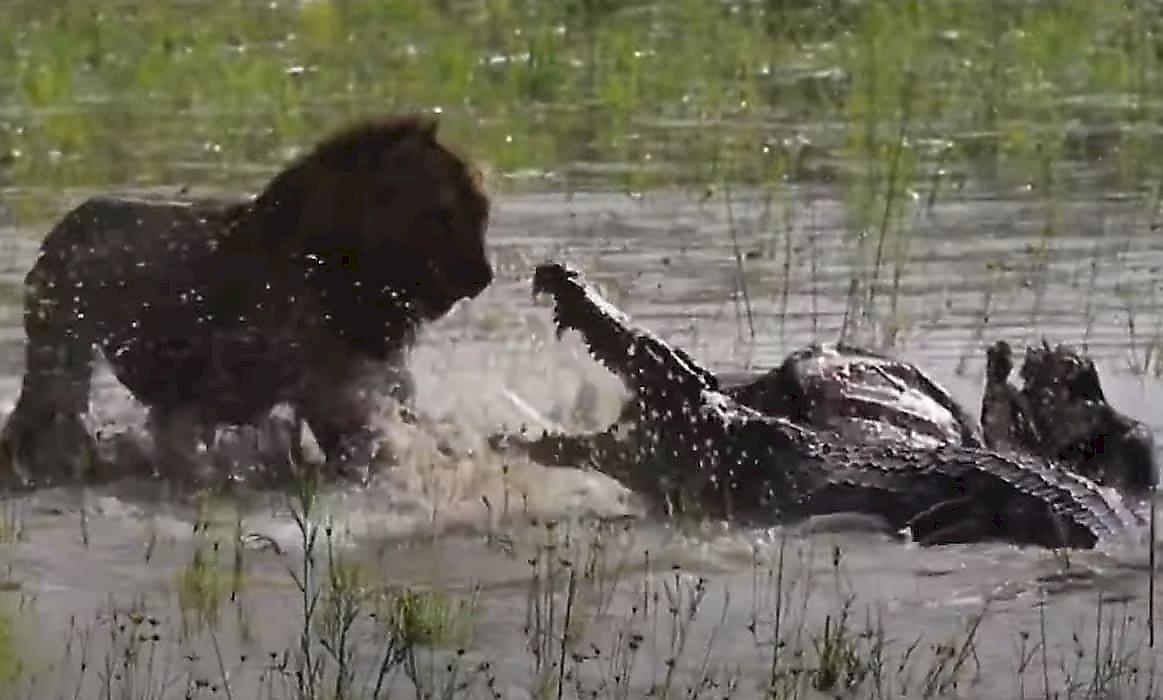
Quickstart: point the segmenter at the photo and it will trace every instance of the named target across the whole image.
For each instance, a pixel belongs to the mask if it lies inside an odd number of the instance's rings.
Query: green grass
[[[854,218],[870,226],[883,219],[889,194],[942,168],[950,174],[996,178],[1009,186],[1033,185],[1052,198],[1078,158],[1098,167],[1113,186],[1139,189],[1158,178],[1159,27],[1160,19],[1146,0],[1058,0],[1054,2],[879,0],[816,3],[595,0],[510,0],[253,2],[124,2],[11,0],[0,7],[0,142],[12,161],[5,178],[17,185],[212,184],[253,186],[285,153],[353,114],[385,109],[442,109],[452,133],[501,173],[553,172],[618,188],[691,182],[837,179],[852,191]],[[593,161],[627,165],[613,175],[568,174],[570,164]],[[794,136],[806,138],[810,148],[791,158],[785,149]]]
[[[5,209],[32,232],[84,191],[133,187],[255,190],[294,152],[356,115],[392,110],[441,110],[446,135],[486,167],[492,191],[686,188],[696,196],[744,185],[762,188],[773,201],[797,183],[827,183],[845,198],[853,270],[842,336],[872,334],[887,346],[906,336],[916,319],[899,305],[900,285],[925,207],[957,196],[965,184],[1034,203],[1043,222],[1039,241],[1026,252],[1033,271],[1031,317],[1037,317],[1062,221],[1061,204],[1079,196],[1128,195],[1140,201],[1144,220],[1157,221],[1163,149],[1158,129],[1163,103],[1163,18],[1149,0],[831,0],[815,3],[786,0],[445,0],[427,3],[393,0],[119,2],[11,0],[0,5],[0,187],[9,186]],[[1134,362],[1148,365],[1150,340]],[[739,285],[747,296],[743,261]]]

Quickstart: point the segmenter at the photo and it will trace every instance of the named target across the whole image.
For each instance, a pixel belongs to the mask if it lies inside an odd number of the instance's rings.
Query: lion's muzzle
[[[487,261],[475,261],[463,260],[447,261],[431,261],[429,265],[432,281],[439,290],[442,297],[449,302],[476,297],[492,283],[494,276],[493,270]]]

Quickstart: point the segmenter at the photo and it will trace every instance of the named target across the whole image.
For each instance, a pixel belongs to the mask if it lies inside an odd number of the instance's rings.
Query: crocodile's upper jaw
[[[712,373],[680,349],[671,346],[647,329],[634,324],[627,315],[610,303],[575,268],[559,263],[547,263],[536,267],[533,283],[534,294],[549,294],[554,302],[554,323],[559,337],[568,329],[577,330],[594,358],[622,380],[630,390],[639,393],[663,390],[688,392],[693,396],[706,389],[718,390],[718,381]]]

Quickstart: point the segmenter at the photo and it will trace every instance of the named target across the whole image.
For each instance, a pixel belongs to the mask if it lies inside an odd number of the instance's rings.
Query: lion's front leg
[[[373,463],[380,454],[380,432],[373,427],[360,421],[348,420],[320,411],[305,410],[306,421],[326,457],[326,471],[364,484],[370,479]]]
[[[364,483],[370,476],[371,468],[379,453],[382,433],[373,422],[375,414],[373,401],[367,389],[357,386],[355,382],[347,382],[326,386],[312,381],[312,387],[304,392],[295,403],[295,409],[309,427],[326,459],[328,471]]]

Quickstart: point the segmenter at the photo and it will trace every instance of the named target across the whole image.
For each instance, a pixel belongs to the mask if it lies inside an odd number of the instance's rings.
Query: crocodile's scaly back
[[[948,392],[913,364],[846,343],[815,344],[793,352],[776,368],[723,389],[733,398],[765,414],[788,417],[801,424],[836,433],[843,439],[855,442],[913,443],[917,446],[933,446],[947,442],[977,447],[981,445],[976,423]]]

